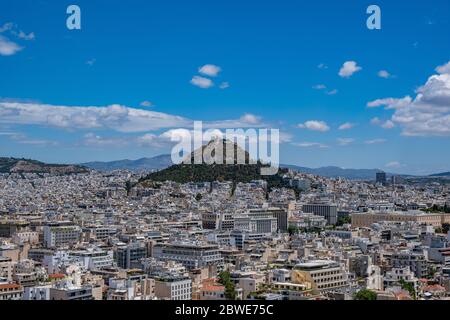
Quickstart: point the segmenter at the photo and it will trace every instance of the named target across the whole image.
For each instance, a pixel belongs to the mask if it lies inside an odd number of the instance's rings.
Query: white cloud
[[[213,128],[227,129],[228,128],[255,128],[264,126],[268,126],[261,122],[261,117],[251,114],[247,113],[243,115],[238,119],[230,120],[222,120],[206,122],[203,123],[203,127],[208,129]]]
[[[381,106],[385,105],[388,107],[385,109],[395,109],[400,108],[406,106],[410,104],[412,100],[412,98],[408,96],[405,97],[401,99],[390,98],[380,99],[378,99],[367,103],[367,107],[372,108],[380,107]]]
[[[338,129],[341,130],[347,130],[351,129],[356,125],[354,124],[349,122],[345,122],[347,123],[342,123],[344,124],[340,125]]]
[[[192,121],[182,117],[153,111],[130,108],[125,106],[117,105],[113,105],[102,107],[58,106],[32,103],[6,103],[0,102],[0,123],[47,126],[68,129],[109,129],[121,132],[138,132],[156,130],[163,128],[191,125]]]
[[[322,90],[327,88],[326,85],[322,84],[318,84],[318,85],[313,86],[313,89],[320,90]]]
[[[123,136],[105,137],[92,133],[84,134],[84,138],[81,144],[88,147],[94,147],[98,148],[107,147],[122,147],[126,146],[135,145],[141,147],[145,147],[160,148],[165,146],[169,146],[171,143],[170,139],[165,136],[161,135],[159,136],[151,133],[147,133],[141,136]]]
[[[306,123],[300,124],[296,127],[303,129],[307,129],[309,130],[316,131],[325,132],[330,130],[330,127],[323,121],[312,120],[308,121],[304,122]]]
[[[142,147],[156,147],[158,148],[163,146],[167,144],[170,140],[165,136],[160,135],[160,136],[154,135],[156,134],[147,133],[142,136],[138,137],[137,140],[138,145]]]
[[[222,82],[219,87],[221,89],[226,89],[230,87],[229,83],[227,82]]]
[[[180,116],[157,112],[150,110],[132,108],[120,105],[113,105],[101,107],[89,106],[58,106],[43,104],[32,102],[0,102],[0,124],[31,125],[36,125],[46,127],[53,127],[70,130],[85,130],[92,129],[111,130],[124,133],[153,131],[166,128],[175,128],[183,127],[192,128],[194,121]],[[261,123],[261,117],[253,114],[247,113],[237,119],[233,119],[210,121],[204,121],[202,126],[206,129],[249,128],[268,127],[267,124]]]
[[[205,89],[207,89],[213,86],[215,86],[214,85],[213,81],[207,78],[202,77],[198,76],[194,76],[191,80],[190,82],[191,84],[199,87]]]
[[[176,129],[172,129],[165,132],[158,136],[152,135],[151,139],[152,143],[169,143],[174,141],[187,140],[191,140],[195,139],[194,131],[183,128]],[[215,138],[227,138],[227,130],[212,129],[212,128],[207,131],[201,136],[201,141],[195,141],[198,143],[203,143],[208,142]],[[246,135],[245,131],[243,132],[233,132],[233,138],[236,139],[237,137],[237,142],[244,141],[257,142],[261,142],[263,143],[272,141],[272,136],[269,131],[269,133],[264,139],[260,136],[257,136],[255,141],[251,136]],[[273,141],[279,143],[286,143],[291,141],[292,136],[288,133],[283,132],[279,132],[279,141]]]
[[[38,146],[57,146],[60,144],[56,141],[41,139],[25,139],[23,140],[19,140],[18,143],[22,144]]]
[[[83,145],[91,147],[121,147],[129,144],[130,140],[122,137],[111,137],[107,138],[97,135],[93,133],[88,133],[84,135]]]
[[[86,63],[87,65],[92,66],[96,63],[96,59],[95,58],[88,60]]]
[[[384,70],[380,70],[378,73],[378,76],[382,78],[388,79],[392,77],[392,76],[388,71]]]
[[[393,121],[389,120],[383,121],[377,117],[371,119],[370,123],[373,125],[379,126],[385,129],[391,129],[395,127],[395,123]]]
[[[0,26],[0,33],[1,33],[12,30],[12,29],[14,26],[14,24],[10,22],[9,23],[5,23],[1,28]]]
[[[400,168],[404,166],[400,163],[401,162],[396,161],[393,161],[388,163],[384,166],[387,168]]]
[[[441,66],[438,66],[436,69],[436,71],[440,74],[450,74],[450,60],[449,62]]]
[[[328,66],[326,64],[322,63],[321,62],[318,66],[319,69],[328,69]]]
[[[379,138],[379,139],[366,140],[364,143],[370,145],[377,144],[381,144],[386,142],[386,139]]]
[[[199,68],[199,73],[212,77],[216,77],[221,72],[221,68],[218,66],[212,64],[208,64]]]
[[[329,147],[325,144],[320,143],[316,142],[301,142],[299,143],[292,143],[292,145],[303,148],[327,148]]]
[[[339,72],[339,76],[343,77],[344,78],[348,78],[352,76],[355,73],[363,69],[361,67],[357,65],[357,62],[353,61],[348,61],[344,63]]]
[[[391,129],[395,127],[395,125],[393,121],[389,120],[387,120],[387,121],[381,124],[381,127],[385,129]]]
[[[26,134],[17,132],[13,132],[15,133],[5,133],[3,134],[7,136],[12,140],[20,144],[22,144],[36,146],[55,146],[59,145],[59,142],[51,140],[43,139],[29,138]]]
[[[259,124],[261,119],[260,117],[252,114],[246,113],[248,114],[244,114],[240,119],[241,120],[245,123],[252,124]]]
[[[153,105],[153,103],[149,101],[145,100],[147,101],[144,101],[140,103],[140,106],[145,107],[152,107]]]
[[[377,107],[384,106],[386,109],[395,110],[390,120],[395,125],[399,125],[402,129],[402,134],[406,136],[450,136],[450,74],[446,64],[437,68],[439,74],[430,76],[425,84],[416,90],[416,97],[412,98],[408,96],[399,99],[393,98],[380,99],[367,103],[368,107]],[[386,123],[387,126],[392,126],[392,123]]]
[[[338,138],[337,140],[339,145],[344,146],[345,146],[349,145],[355,141],[355,139],[351,138]]]
[[[339,92],[338,91],[337,89],[333,89],[333,90],[327,92],[327,95],[335,95]]]
[[[373,125],[379,125],[381,124],[381,120],[377,117],[375,117],[371,119],[370,123]]]
[[[15,54],[24,48],[22,47],[5,36],[0,35],[0,56],[11,56]],[[21,30],[17,31],[17,27],[14,23],[9,22],[0,27],[0,33],[4,33],[7,32],[12,35],[20,39],[27,41],[35,39],[35,34],[32,32],[27,34]]]
[[[28,41],[33,40],[35,39],[35,35],[34,32],[27,34],[21,30],[19,32],[15,31],[10,32],[19,38]]]
[[[0,55],[5,56],[10,56],[15,54],[23,49],[22,47],[21,47],[17,44],[11,41],[7,38],[3,36],[0,35]]]

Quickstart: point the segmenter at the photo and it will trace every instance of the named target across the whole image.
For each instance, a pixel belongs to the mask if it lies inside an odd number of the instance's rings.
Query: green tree
[[[355,300],[375,300],[377,299],[377,295],[374,291],[367,289],[362,289],[355,294]]]
[[[195,197],[196,201],[200,201],[202,198],[202,194],[198,193],[197,194]]]
[[[446,234],[449,232],[450,228],[450,223],[445,223],[443,224],[442,225],[442,232]]]
[[[291,236],[298,233],[299,232],[299,228],[297,226],[293,225],[289,225],[288,230],[289,235],[291,235]]]
[[[337,221],[337,226],[341,226],[345,224],[350,224],[351,222],[351,217],[349,216],[342,216],[344,217],[339,217]]]
[[[225,286],[225,297],[230,300],[235,300],[236,298],[235,284],[231,281],[231,276],[229,271],[223,271],[219,273],[219,283]]]
[[[399,282],[401,286],[402,289],[408,291],[411,297],[415,300],[416,298],[416,292],[413,284],[411,283],[406,282],[405,280],[401,279]]]

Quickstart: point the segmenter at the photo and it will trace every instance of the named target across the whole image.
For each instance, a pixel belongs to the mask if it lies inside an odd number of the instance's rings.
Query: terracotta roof
[[[221,285],[207,285],[203,287],[202,291],[224,291],[225,289],[225,287]]]
[[[16,284],[0,284],[0,289],[20,289],[21,287],[20,285]]]
[[[433,285],[431,285],[424,287],[424,291],[443,291],[447,290],[443,287],[437,284]]]
[[[47,276],[51,279],[59,279],[64,278],[67,276],[64,274],[50,274]]]

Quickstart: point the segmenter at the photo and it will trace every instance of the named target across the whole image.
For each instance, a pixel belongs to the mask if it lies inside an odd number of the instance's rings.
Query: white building
[[[80,240],[81,232],[81,227],[73,225],[68,225],[65,223],[52,223],[44,227],[44,243],[47,248],[51,248],[65,246],[69,246],[75,244]]]
[[[192,280],[187,277],[170,276],[166,276],[155,280],[155,296],[160,299],[175,300],[192,300]]]

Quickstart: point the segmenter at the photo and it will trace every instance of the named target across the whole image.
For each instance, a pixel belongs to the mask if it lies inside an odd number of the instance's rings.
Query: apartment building
[[[70,252],[70,256],[75,258],[82,263],[87,270],[93,270],[110,267],[114,265],[113,251],[111,250],[94,249],[92,250],[74,251]]]
[[[442,222],[442,215],[440,214],[425,213],[421,211],[397,212],[394,211],[390,212],[378,212],[356,213],[352,214],[351,221],[352,227],[370,227],[372,224],[384,221],[395,222],[405,222],[410,221],[434,226],[435,227],[440,227]]]
[[[324,217],[327,221],[327,223],[333,225],[337,223],[338,215],[337,211],[337,207],[335,204],[327,203],[313,203],[311,204],[307,204],[303,205],[302,210],[305,213],[312,213],[316,215]]]
[[[188,269],[194,269],[212,266],[217,266],[223,263],[223,259],[220,253],[219,248],[217,245],[201,243],[183,243],[179,244],[171,243],[166,243],[162,244],[156,244],[153,248],[153,257],[163,261],[175,261],[180,263]]]
[[[188,277],[167,275],[169,276],[163,276],[155,279],[155,296],[160,299],[171,300],[192,300],[192,280]]]
[[[145,243],[141,242],[134,242],[127,245],[119,246],[117,247],[116,256],[116,260],[118,268],[128,269],[133,268],[131,267],[140,265],[140,260],[147,257],[147,247]]]
[[[85,286],[81,287],[71,287],[55,288],[51,288],[50,291],[50,300],[93,300],[92,291],[92,287],[90,286]]]
[[[202,225],[203,229],[218,230],[233,230],[234,228],[234,217],[232,213],[219,213],[209,212],[207,213],[203,213],[202,216]]]
[[[0,284],[0,300],[22,300],[23,296],[23,288],[21,285],[15,284]]]
[[[301,272],[297,278],[309,279],[313,281],[313,288],[316,288],[321,291],[324,291],[336,289],[348,286],[349,284],[349,280],[344,267],[340,264],[334,261],[324,260],[315,260],[297,264],[293,270]]]
[[[398,252],[384,254],[384,256],[393,268],[403,268],[407,267],[413,272],[416,277],[421,278],[426,278],[429,272],[427,259],[423,253],[415,252],[408,250],[403,250]]]
[[[13,236],[16,232],[20,232],[26,230],[27,228],[30,224],[28,221],[24,220],[6,219],[2,219],[4,220],[0,220],[0,237],[9,238]]]
[[[44,226],[44,243],[47,248],[61,247],[65,246],[69,246],[77,243],[80,239],[81,233],[81,229],[79,226],[73,225],[69,222],[62,222],[58,223],[52,223],[48,225]]]
[[[235,230],[246,231],[246,232],[255,233],[265,234],[269,235],[277,232],[278,228],[278,219],[273,216],[272,212],[266,211],[262,211],[258,210],[256,211],[249,211],[245,213],[235,216]]]

